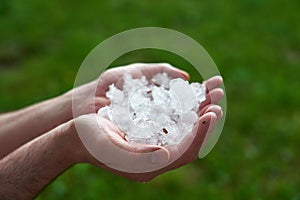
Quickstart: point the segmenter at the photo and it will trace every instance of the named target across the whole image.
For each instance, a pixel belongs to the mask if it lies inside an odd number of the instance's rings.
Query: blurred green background
[[[166,173],[146,184],[139,184],[114,175],[89,165],[76,165],[54,181],[39,195],[37,199],[173,199],[300,199],[300,162],[299,158],[300,148],[300,113],[299,109],[300,95],[299,89],[300,83],[300,0],[282,1],[269,0],[217,1],[200,1],[192,0],[166,1],[112,0],[108,1],[88,0],[82,1],[60,0],[47,1],[31,0],[0,0],[0,112],[14,110],[63,93],[72,88],[77,71],[85,56],[99,43],[108,37],[127,29],[146,26],[156,26],[174,29],[190,36],[202,44],[213,58],[224,78],[227,95],[228,112],[224,129],[219,141],[212,152],[207,156],[179,169]],[[176,66],[184,69],[185,61],[171,54],[156,50],[143,50],[130,53],[117,60],[115,65],[133,62],[169,62]]]

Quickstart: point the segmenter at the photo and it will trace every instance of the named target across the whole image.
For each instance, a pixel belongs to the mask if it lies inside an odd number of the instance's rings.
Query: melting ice
[[[124,82],[122,90],[118,89],[114,84],[110,85],[106,95],[111,101],[111,105],[100,108],[98,112],[100,116],[108,119],[117,125],[120,131],[124,132],[126,140],[129,142],[167,146],[178,144],[187,134],[191,132],[198,118],[197,114],[200,103],[205,101],[206,92],[206,88],[205,84],[195,83],[190,84],[186,81],[180,78],[170,79],[166,73],[158,73],[149,80],[144,76],[136,80],[129,74],[124,75]]]

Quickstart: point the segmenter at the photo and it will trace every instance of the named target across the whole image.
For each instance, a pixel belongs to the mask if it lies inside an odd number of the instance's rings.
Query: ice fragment
[[[116,124],[120,130],[125,133],[125,139],[130,142],[167,146],[178,144],[187,134],[191,132],[198,119],[197,113],[200,103],[204,101],[206,96],[206,88],[205,84],[195,83],[190,84],[186,81],[179,78],[171,80],[166,73],[158,73],[148,81],[145,76],[135,79],[129,74],[124,75],[124,82],[122,90],[116,88],[114,84],[110,85],[106,95],[111,101],[111,105],[100,108],[98,112],[99,116],[106,118]]]

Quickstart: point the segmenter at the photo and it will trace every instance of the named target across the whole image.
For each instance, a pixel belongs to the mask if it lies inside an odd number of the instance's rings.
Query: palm
[[[223,89],[218,88],[222,83],[221,77],[216,76],[206,81],[207,91],[206,101],[201,104],[199,108],[199,118],[198,122],[195,126],[192,133],[187,136],[179,145],[169,147],[165,150],[169,152],[170,156],[168,165],[158,170],[144,173],[133,173],[123,172],[108,166],[95,160],[93,162],[100,167],[104,168],[115,173],[137,181],[147,181],[164,172],[184,165],[194,160],[197,156],[207,134],[212,131],[216,123],[222,116],[222,112],[221,107],[215,104],[223,97]],[[155,73],[166,72],[173,78],[182,77],[180,78],[188,79],[188,75],[185,73],[169,66],[153,64],[152,66],[141,64],[139,66],[133,65],[125,67],[117,68],[108,71],[101,75],[98,81],[98,85],[96,95],[97,97],[105,99],[105,94],[108,89],[108,86],[113,83],[117,85],[117,87],[121,87],[122,83],[122,76],[126,73],[130,72],[135,77],[139,77],[143,75],[150,79]],[[133,145],[126,142],[124,138],[124,133],[120,132],[114,124],[110,122],[107,122],[111,131],[116,137],[113,137],[123,150],[130,152],[140,153],[149,152],[153,152],[157,150],[157,147],[153,148],[148,145]]]

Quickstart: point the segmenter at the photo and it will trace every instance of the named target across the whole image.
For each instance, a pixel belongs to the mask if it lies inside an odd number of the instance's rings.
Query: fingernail
[[[168,162],[169,158],[169,154],[166,150],[162,149],[152,152],[152,156],[151,160],[152,164],[164,164]]]
[[[220,79],[219,80],[223,82],[223,77],[219,75],[215,76]]]
[[[184,71],[180,70],[180,72],[184,77],[186,80],[190,80],[188,79],[190,78],[188,73]]]

